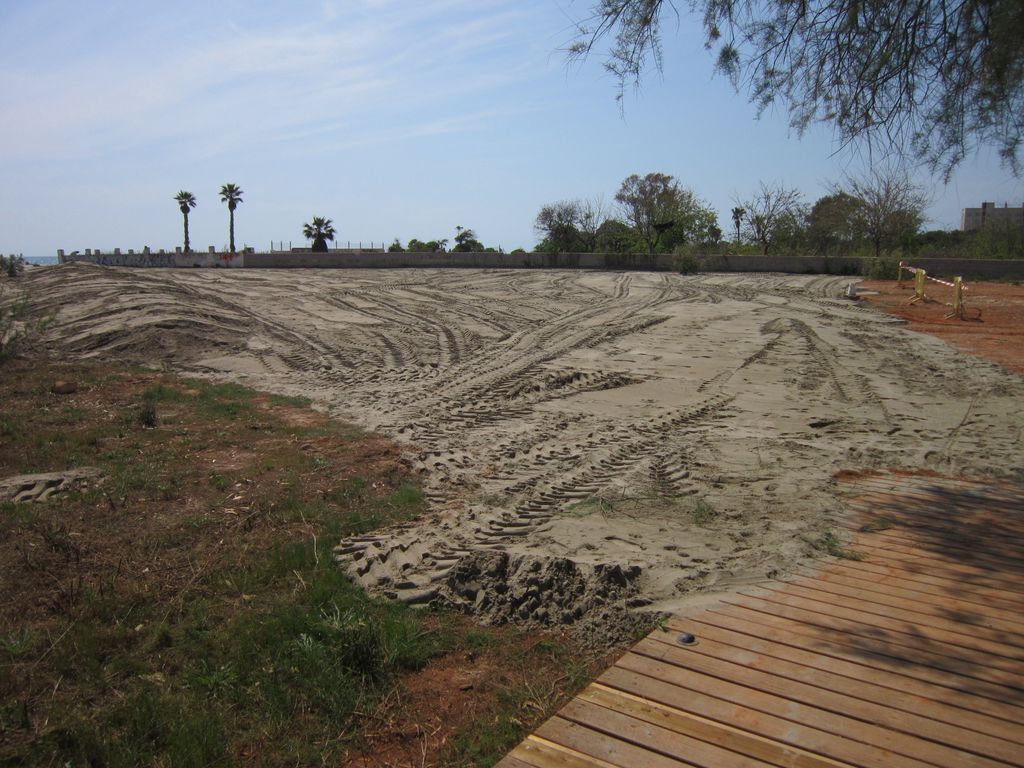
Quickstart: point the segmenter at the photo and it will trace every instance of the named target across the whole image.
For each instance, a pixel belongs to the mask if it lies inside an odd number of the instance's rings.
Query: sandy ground
[[[1024,378],[906,329],[900,320],[840,297],[850,278],[737,274],[696,276],[560,271],[213,271],[127,270],[74,265],[32,271],[30,282],[39,308],[57,312],[48,334],[53,352],[66,357],[116,359],[227,379],[269,391],[308,396],[328,411],[404,441],[409,462],[422,471],[432,510],[428,520],[340,543],[339,560],[366,588],[415,603],[440,598],[489,619],[533,622],[610,621],[607,606],[671,610],[696,594],[784,574],[815,554],[811,543],[833,528],[840,507],[833,491],[833,473],[870,467],[927,468],[950,474],[1024,476]]]

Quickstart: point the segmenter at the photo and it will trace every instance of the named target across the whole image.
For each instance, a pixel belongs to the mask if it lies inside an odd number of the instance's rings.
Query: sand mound
[[[846,468],[893,467],[1021,477],[1024,461],[1023,379],[930,338],[907,332],[892,318],[841,298],[850,278],[765,275],[698,275],[557,271],[127,270],[75,266],[36,270],[26,278],[40,309],[57,311],[48,342],[57,354],[167,365],[187,373],[231,379],[266,390],[308,396],[325,409],[405,442],[407,462],[422,476],[432,510],[425,520],[341,542],[336,554],[343,568],[365,588],[417,604],[442,599],[493,621],[610,623],[630,609],[669,610],[697,593],[778,576],[799,566],[842,511],[833,492],[831,475]]]

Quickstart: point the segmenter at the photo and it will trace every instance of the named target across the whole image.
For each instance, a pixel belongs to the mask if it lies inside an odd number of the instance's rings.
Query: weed
[[[397,507],[407,508],[412,507],[417,507],[423,504],[424,500],[424,496],[421,489],[413,485],[403,481],[391,494],[388,500],[389,503]]]
[[[4,653],[12,658],[20,658],[28,654],[36,645],[33,633],[27,629],[23,629],[19,632],[0,637],[0,652]]]
[[[844,547],[836,534],[832,531],[828,531],[811,544],[816,549],[838,558],[858,561],[863,559],[863,555],[857,551]]]
[[[473,629],[469,629],[462,636],[462,644],[467,648],[476,651],[484,650],[493,647],[496,642],[496,638],[490,633],[480,631]]]
[[[144,428],[154,428],[158,426],[160,421],[156,408],[155,403],[147,400],[142,403],[136,417],[137,422]]]
[[[5,297],[5,288],[0,285],[0,362],[23,351],[40,337],[53,317],[37,318],[30,318],[27,291],[23,291],[20,295],[12,300]]]
[[[187,400],[188,396],[178,389],[160,383],[150,387],[143,392],[143,400],[146,402],[183,402]]]
[[[189,683],[195,688],[204,692],[207,696],[214,697],[224,693],[233,688],[237,683],[238,677],[232,668],[231,664],[213,665],[206,659],[202,659],[198,667],[189,677]]]
[[[895,257],[876,257],[878,258],[865,259],[863,263],[862,271],[865,276],[871,279],[886,280],[896,280],[899,276],[899,259]]]
[[[718,513],[712,504],[703,498],[697,498],[691,513],[693,520],[696,525],[704,526],[710,523],[717,517]]]
[[[296,408],[306,408],[311,404],[311,399],[301,396],[288,396],[272,394],[267,397],[269,403],[278,406],[288,406]]]
[[[209,473],[208,478],[210,482],[217,490],[222,492],[227,490],[231,485],[230,480],[223,475],[215,471]]]

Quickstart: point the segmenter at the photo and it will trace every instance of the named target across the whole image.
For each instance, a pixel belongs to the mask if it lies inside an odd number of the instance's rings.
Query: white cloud
[[[291,21],[254,23],[244,14],[233,19],[193,7],[127,17],[106,39],[79,39],[73,48],[54,51],[45,46],[44,28],[52,29],[58,15],[56,40],[74,39],[76,27],[96,32],[88,9],[57,3],[18,19],[19,41],[0,31],[0,105],[6,117],[0,127],[0,162],[23,162],[30,158],[54,161],[103,156],[130,148],[172,142],[176,151],[204,156],[243,146],[334,133],[342,143],[360,115],[386,122],[393,137],[417,136],[428,123],[436,130],[456,130],[480,120],[481,104],[502,89],[529,77],[530,66],[502,47],[515,40],[515,29],[528,22],[528,15],[511,2],[473,3],[457,0],[411,6],[389,0],[362,0],[358,4],[322,2],[314,13],[290,12]],[[422,120],[426,104],[445,119]],[[468,109],[468,94],[478,97]]]

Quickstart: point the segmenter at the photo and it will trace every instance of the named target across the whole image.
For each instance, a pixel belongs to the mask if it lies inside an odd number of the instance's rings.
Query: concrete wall
[[[566,254],[520,253],[514,254],[486,252],[457,253],[451,252],[408,252],[386,253],[363,252],[354,254],[315,253],[257,253],[244,255],[245,267],[280,268],[493,268],[561,268],[667,270],[672,268],[672,256],[661,255],[651,258],[643,255],[627,257],[616,254]]]
[[[295,253],[281,252],[259,253],[248,252],[239,254],[213,253],[121,254],[97,253],[62,257],[65,262],[78,261],[113,266],[187,268],[196,267],[299,268],[550,268],[617,270],[666,271],[675,269],[674,258],[668,254],[655,256],[610,254],[476,253],[391,253],[373,252],[351,253]],[[702,271],[729,272],[767,272],[860,275],[866,263],[858,258],[837,258],[806,256],[712,255],[698,258]],[[1024,279],[1024,260],[993,260],[912,258],[907,261],[911,266],[923,268],[933,275],[950,277],[956,275],[976,279]]]
[[[215,253],[202,253],[198,252],[186,253],[98,253],[66,255],[59,251],[58,258],[62,263],[75,262],[91,263],[104,266],[174,268],[213,267],[242,267],[245,254]]]

